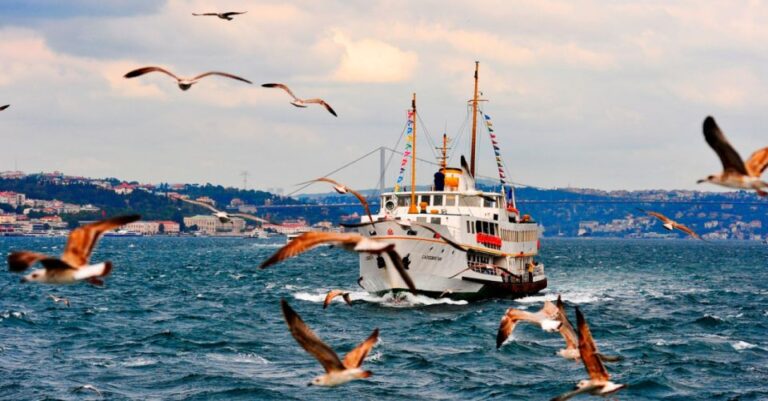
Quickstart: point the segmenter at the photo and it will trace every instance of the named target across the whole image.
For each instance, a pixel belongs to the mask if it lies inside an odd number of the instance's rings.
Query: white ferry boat
[[[494,297],[522,297],[539,292],[548,285],[543,265],[536,260],[540,245],[538,225],[527,215],[521,215],[515,204],[513,188],[508,186],[509,192],[504,190],[506,182],[498,150],[496,151],[502,185],[500,192],[486,192],[476,189],[475,162],[478,106],[477,69],[476,63],[475,78],[475,95],[471,101],[473,116],[470,164],[461,156],[461,167],[447,167],[446,149],[443,145],[443,161],[430,190],[420,191],[415,189],[416,165],[416,112],[415,95],[409,117],[412,121],[410,158],[412,171],[410,189],[382,193],[380,197],[381,210],[373,216],[375,224],[359,226],[358,230],[363,235],[387,242],[394,243],[419,293],[431,296],[448,296],[452,298],[467,299]],[[407,291],[407,287],[387,258],[361,253],[359,283],[366,291],[376,294]],[[449,238],[463,246],[467,251],[458,250],[442,240],[440,236]],[[397,224],[405,222],[416,222],[434,229],[438,235],[416,224]],[[495,137],[490,129],[492,141],[496,147]],[[367,215],[360,223],[368,223]]]

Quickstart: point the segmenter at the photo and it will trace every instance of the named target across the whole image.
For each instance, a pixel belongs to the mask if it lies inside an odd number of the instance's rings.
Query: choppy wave
[[[403,308],[437,305],[466,305],[469,303],[464,300],[453,300],[449,298],[433,298],[422,295],[415,295],[403,292],[398,294],[388,293],[381,296],[373,295],[363,291],[349,291],[351,301],[361,301],[369,303],[378,304],[386,307]],[[302,291],[294,293],[293,297],[300,300],[317,303],[323,303],[328,290],[321,292],[312,292]],[[332,302],[344,303],[343,299],[339,298],[335,298]]]

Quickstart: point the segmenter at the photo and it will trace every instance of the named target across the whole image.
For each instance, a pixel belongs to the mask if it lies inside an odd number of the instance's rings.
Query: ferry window
[[[441,195],[433,195],[433,201],[432,205],[435,206],[443,206],[443,196]]]
[[[426,223],[427,221],[426,222],[426,217],[418,217],[416,218],[417,222]]]
[[[433,224],[441,224],[441,219],[438,217],[432,217],[430,222]]]
[[[495,207],[495,203],[493,200],[485,198],[481,198],[483,199],[483,206],[487,208],[490,208]]]
[[[497,228],[498,228],[497,224],[493,223],[495,224],[491,224],[491,234],[495,236],[497,236]]]
[[[471,233],[471,222],[469,221],[465,222],[467,223],[467,232],[470,233]]]
[[[446,195],[445,198],[445,206],[456,206],[456,195]]]
[[[475,221],[475,230],[474,232],[480,233],[484,232],[482,230],[482,222],[480,221]]]
[[[420,196],[419,205],[422,203],[426,203],[428,205],[430,205],[430,196],[428,195],[422,195]]]
[[[489,233],[489,226],[488,222],[482,222],[482,230],[481,232],[485,233]]]
[[[410,204],[410,196],[399,196],[397,197],[398,201],[398,206],[403,207],[409,206]]]
[[[481,202],[481,198],[476,196],[461,196],[459,202],[460,202],[459,206],[472,207],[478,207],[481,205],[480,200]]]

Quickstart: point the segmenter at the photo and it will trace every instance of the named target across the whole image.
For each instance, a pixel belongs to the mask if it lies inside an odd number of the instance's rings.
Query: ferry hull
[[[415,235],[411,235],[393,222],[377,223],[376,231],[392,235],[374,235],[370,232],[360,232],[378,240],[395,244],[395,249],[403,259],[407,270],[417,289],[418,294],[434,297],[448,297],[454,299],[517,298],[533,295],[547,287],[547,281],[545,275],[524,275],[515,281],[512,277],[485,274],[468,268],[467,253],[454,248],[441,239],[435,237],[425,230],[421,230]],[[407,287],[386,255],[360,254],[360,286],[370,293],[380,295],[390,292],[398,292],[407,291]],[[435,229],[442,230],[438,225]]]

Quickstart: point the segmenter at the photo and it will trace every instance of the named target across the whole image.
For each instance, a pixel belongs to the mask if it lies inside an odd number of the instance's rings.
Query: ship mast
[[[441,169],[443,174],[445,174],[447,167],[447,134],[445,133],[444,132],[443,137],[442,155],[441,162]]]
[[[416,197],[415,193],[416,187],[416,135],[417,118],[416,99],[416,95],[417,94],[413,93],[412,104],[412,120],[413,118],[412,143],[411,166],[412,167],[411,178],[411,189],[410,204],[408,214],[417,214],[418,210],[416,204]]]
[[[476,66],[474,76],[474,95],[472,101],[472,108],[473,112],[472,125],[471,153],[470,169],[470,173],[474,178],[475,174],[476,146],[477,119],[478,97],[478,79],[479,61],[476,61]]]

